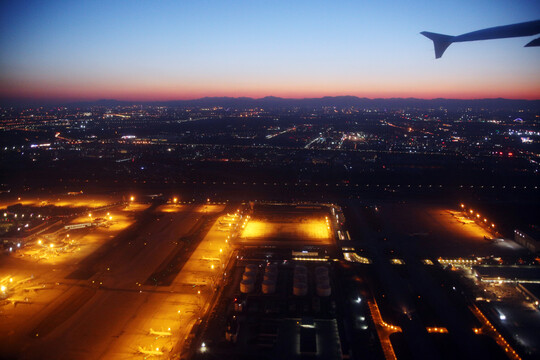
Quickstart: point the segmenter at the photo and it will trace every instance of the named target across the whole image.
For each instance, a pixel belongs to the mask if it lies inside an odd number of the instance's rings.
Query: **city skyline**
[[[438,4],[420,0],[405,5],[395,1],[373,4],[361,4],[345,1],[330,4],[323,2],[275,2],[271,4],[255,1],[177,3],[173,2],[138,2],[128,6],[120,2],[89,2],[65,3],[54,1],[43,4],[7,2],[2,5],[0,29],[5,36],[0,39],[0,96],[5,100],[72,101],[111,98],[130,101],[159,101],[193,99],[209,96],[305,98],[346,95],[371,98],[413,97],[420,98],[485,98],[540,99],[540,74],[537,70],[539,49],[522,47],[530,38],[475,42],[450,49],[443,59],[435,60],[431,42],[419,34],[425,30],[454,35],[482,28],[538,19],[540,15],[540,6],[532,0],[509,4],[488,2]]]

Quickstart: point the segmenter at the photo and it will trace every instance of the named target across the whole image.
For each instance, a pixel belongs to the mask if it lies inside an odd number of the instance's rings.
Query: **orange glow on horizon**
[[[449,84],[423,83],[411,88],[410,85],[370,82],[361,87],[334,83],[330,84],[306,83],[295,82],[295,85],[289,84],[284,85],[273,83],[266,86],[262,84],[244,84],[240,86],[228,85],[224,83],[218,84],[211,84],[203,83],[195,85],[190,84],[183,87],[172,84],[123,84],[109,85],[101,84],[94,86],[82,87],[72,84],[50,86],[45,84],[13,84],[5,83],[0,85],[0,95],[5,99],[11,99],[53,101],[93,101],[101,99],[114,99],[124,101],[160,101],[189,100],[207,97],[241,97],[262,98],[268,96],[299,99],[304,98],[317,98],[327,96],[356,96],[362,98],[407,98],[432,99],[438,98],[467,99],[502,98],[535,100],[540,99],[540,87],[535,84],[510,84],[504,87],[493,86],[493,84]]]

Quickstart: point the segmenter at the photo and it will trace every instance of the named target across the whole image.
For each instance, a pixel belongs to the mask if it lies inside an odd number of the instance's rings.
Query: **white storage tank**
[[[252,271],[256,272],[258,268],[258,266],[254,264],[249,264],[245,266],[245,271]]]
[[[243,293],[249,293],[253,292],[254,288],[254,280],[251,278],[243,280],[240,283],[240,291]]]
[[[256,273],[254,272],[249,272],[247,271],[243,273],[242,280],[251,279],[255,279],[256,277]]]
[[[265,294],[271,294],[275,293],[276,289],[276,282],[273,280],[264,280],[262,283],[262,292]]]
[[[275,273],[265,273],[264,276],[264,280],[271,280],[276,281],[277,279],[277,275],[279,274]]]
[[[329,285],[321,284],[317,284],[317,288],[316,288],[318,296],[325,297],[326,297],[330,296],[331,292],[331,288]]]
[[[307,283],[307,276],[303,274],[295,274],[294,277],[294,283]]]
[[[320,284],[329,285],[330,283],[329,277],[324,275],[319,275],[321,276],[317,276],[316,281],[317,284]]]
[[[321,275],[328,275],[329,272],[327,267],[321,266],[319,266],[315,268],[315,274],[316,276]]]
[[[293,294],[296,296],[305,296],[307,293],[308,288],[306,284],[304,283],[295,283],[293,287]]]

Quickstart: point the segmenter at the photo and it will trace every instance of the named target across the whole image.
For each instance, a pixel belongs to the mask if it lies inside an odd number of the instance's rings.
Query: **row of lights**
[[[446,328],[442,327],[427,327],[426,329],[428,333],[448,333],[448,330]]]
[[[245,219],[243,224],[242,224],[241,228],[244,229],[247,224],[248,220],[250,217],[248,214]]]
[[[7,217],[9,213],[5,212],[3,214],[4,217]],[[17,218],[18,216],[18,214],[16,213],[12,215],[15,217],[13,218]],[[41,214],[39,214],[38,213],[37,218],[41,218]],[[25,214],[21,214],[21,217],[24,218],[25,216]],[[31,216],[29,217],[33,217],[33,213],[29,215]]]
[[[327,216],[325,216],[326,223],[328,231],[330,232],[330,224]]]
[[[507,354],[507,356],[513,359],[517,360],[521,360],[520,356],[517,353],[503,337],[478,308],[475,304],[471,308],[477,317],[480,318],[485,325],[492,332],[492,336],[499,346],[504,349]],[[475,331],[475,333],[479,333],[481,331]],[[472,331],[477,330],[476,328]]]
[[[474,259],[461,259],[463,258],[455,259],[447,259],[439,258],[438,261],[439,263],[444,264],[449,264],[464,265],[477,264],[478,262],[478,260]]]
[[[384,326],[384,327],[393,331],[394,332],[400,332],[402,331],[400,327],[398,326],[392,325],[387,323],[383,320],[377,305],[376,303],[368,302],[368,305],[370,308],[373,307],[372,312],[372,316],[374,315],[373,313],[377,313],[378,320],[380,324]]]
[[[201,344],[200,351],[201,353],[205,353],[208,349],[204,341]],[[225,240],[225,244],[227,247],[230,235],[229,234]],[[201,292],[199,289],[197,292],[198,297],[198,301],[200,301],[200,296]],[[234,215],[234,220],[239,214],[240,210],[238,209],[236,213]],[[247,216],[242,227],[243,229],[245,224],[246,224],[249,217],[250,216]],[[220,257],[223,252],[223,248],[220,248],[219,251],[220,253]],[[212,263],[211,267],[212,271],[215,267]],[[175,202],[176,198],[172,200]],[[179,315],[180,314],[180,310],[178,310]],[[231,223],[229,223],[229,226],[231,226]]]
[[[475,214],[476,216],[476,218],[478,219],[482,218],[481,217],[480,213],[476,212],[476,214],[473,209],[469,209],[469,212],[470,216],[474,217]],[[465,210],[466,212],[466,208],[465,204],[462,204],[460,205],[464,212]],[[483,222],[487,224],[488,222],[487,218],[483,218]],[[491,223],[491,228],[495,228],[495,224],[493,223]]]
[[[324,258],[320,258],[302,257],[293,257],[292,260],[299,261],[322,261],[324,262],[329,261],[328,259]]]
[[[301,185],[310,186],[310,185],[317,186],[329,186],[333,185],[337,187],[342,185],[346,187],[358,187],[362,186],[369,187],[371,186],[376,187],[386,187],[390,188],[395,187],[399,188],[403,185],[399,184],[353,184],[355,185],[347,183],[343,184],[337,183],[332,184],[326,183],[324,185],[319,183],[312,184],[308,183],[276,183],[278,182],[270,183],[259,183],[255,182],[251,183],[245,182],[221,182],[222,185],[261,185],[267,186],[271,185],[276,186],[297,186]],[[446,186],[441,184],[437,185],[407,184],[402,187],[409,187],[407,188],[416,187],[420,188],[425,187],[430,188],[435,187],[442,188]],[[479,188],[490,188],[494,189],[497,187],[494,185],[476,185]],[[204,184],[210,184],[217,185],[218,182],[203,181],[199,183]],[[475,189],[475,185],[458,185],[461,188],[467,187]],[[192,183],[193,184],[199,184],[195,181],[190,182],[182,181],[182,184]],[[509,188],[517,189],[519,187],[516,185],[509,186]],[[502,184],[500,187],[504,190],[507,186]],[[538,189],[538,186],[530,186],[530,188]],[[525,184],[521,188],[526,189],[528,188]]]

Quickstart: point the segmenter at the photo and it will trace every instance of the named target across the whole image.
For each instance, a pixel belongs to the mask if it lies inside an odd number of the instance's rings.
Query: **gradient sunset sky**
[[[43,1],[5,0],[0,3],[0,96],[4,99],[87,100],[110,98],[125,100],[158,100],[189,99],[207,96],[240,96],[261,97],[270,95],[297,98],[342,95],[354,95],[362,97],[475,98],[503,97],[508,98],[540,99],[540,48],[523,48],[525,44],[536,37],[528,37],[452,44],[441,59],[435,60],[432,42],[418,33],[424,30],[452,35],[456,35],[484,28],[540,19],[540,2],[536,0],[469,0],[439,1],[435,0],[323,1],[266,0],[226,1],[185,0],[167,1],[98,1]]]

